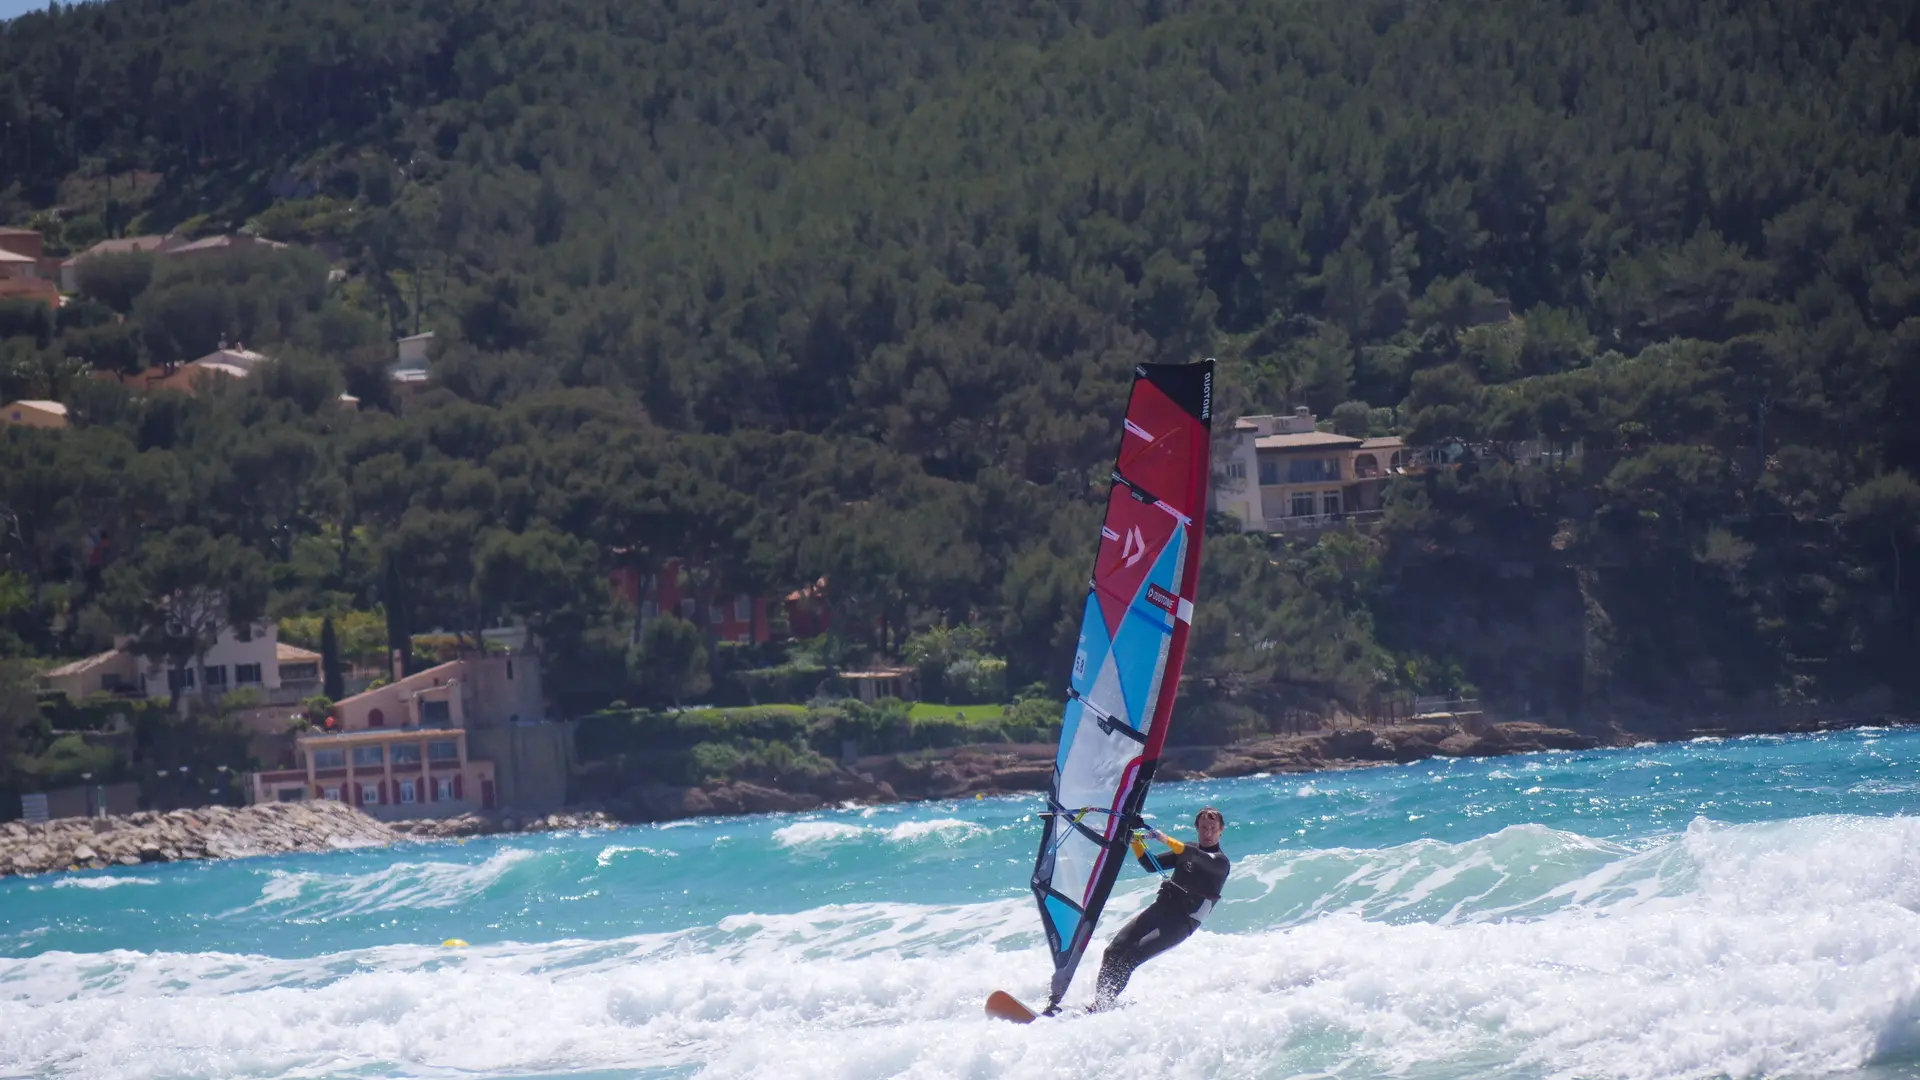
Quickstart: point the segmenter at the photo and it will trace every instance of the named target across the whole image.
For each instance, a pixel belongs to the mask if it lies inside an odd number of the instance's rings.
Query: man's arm
[[[1171,862],[1163,866],[1159,857],[1149,853],[1138,831],[1131,835],[1130,845],[1134,854],[1142,867],[1151,873],[1162,873],[1174,868]],[[1184,851],[1185,845],[1176,839],[1166,836],[1144,824],[1140,826],[1170,847],[1169,855],[1177,856]]]

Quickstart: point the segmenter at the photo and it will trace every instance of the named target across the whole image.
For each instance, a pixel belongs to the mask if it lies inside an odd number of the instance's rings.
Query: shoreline
[[[489,813],[383,822],[341,803],[313,802],[208,807],[103,818],[71,818],[33,825],[18,821],[0,823],[0,878],[164,863],[384,846],[497,834],[604,829],[697,817],[814,810],[851,803],[880,805],[1041,791],[1049,784],[1056,748],[1051,744],[976,744],[952,748],[857,758],[821,775],[758,781],[738,780],[699,787],[643,786],[595,805],[546,814]],[[1264,737],[1216,747],[1168,747],[1156,779],[1174,781],[1352,770],[1446,758],[1486,758],[1557,750],[1570,751],[1764,735],[1812,734],[1872,727],[1902,728],[1912,720],[1880,716],[1690,728],[1664,737],[1614,726],[1601,736],[1529,722],[1474,724],[1420,722]]]
[[[1663,734],[1610,725],[1601,735],[1527,721],[1464,724],[1437,719],[1255,738],[1221,746],[1170,746],[1164,752],[1156,779],[1163,781],[1233,778],[1258,774],[1294,774],[1408,764],[1437,757],[1480,758],[1560,750],[1571,751],[1753,735],[1809,734],[1874,726],[1905,727],[1907,719],[1881,715],[1691,727]],[[737,780],[694,787],[643,785],[591,805],[623,823],[640,824],[705,816],[808,811],[848,803],[888,804],[1043,791],[1050,781],[1056,747],[1052,744],[973,744],[951,748],[859,757],[824,775]]]

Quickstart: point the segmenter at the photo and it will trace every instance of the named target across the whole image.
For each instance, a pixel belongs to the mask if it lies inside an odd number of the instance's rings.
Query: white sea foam
[[[517,865],[535,857],[534,851],[506,848],[477,863],[435,861],[393,863],[371,873],[326,873],[315,871],[271,871],[254,908],[270,908],[290,917],[321,913],[337,916],[405,908],[446,908],[455,906],[489,889]]]
[[[83,876],[77,875],[58,879],[46,888],[76,888],[92,890],[98,890],[129,886],[150,886],[156,884],[155,880],[150,878],[94,876]],[[36,892],[42,886],[34,886]]]
[[[871,832],[868,827],[834,821],[809,820],[796,822],[779,828],[773,834],[774,841],[784,847],[797,847],[858,838]]]
[[[986,827],[974,822],[953,818],[908,821],[889,826],[854,824],[842,821],[812,820],[799,821],[776,829],[773,834],[774,841],[782,847],[795,848],[861,839],[884,839],[900,843],[908,843],[930,839],[938,839],[951,842],[988,831]]]
[[[1920,819],[1829,816],[1731,827],[1701,820],[1656,844],[1619,844],[1529,824],[1465,842],[1264,854],[1243,859],[1228,899],[1195,939],[1140,970],[1122,1011],[1017,1028],[982,1019],[980,1003],[994,987],[1038,999],[1047,969],[1027,896],[971,905],[845,904],[791,914],[731,916],[710,927],[617,940],[488,945],[457,951],[398,945],[301,960],[213,953],[55,953],[0,961],[0,1074],[139,1077],[382,1075],[497,1077],[672,1068],[710,1080],[765,1076],[842,1080],[1055,1076],[1278,1077],[1294,1075],[1603,1078],[1814,1076],[1920,1052]],[[501,855],[456,871],[393,866],[349,883],[307,880],[295,901],[454,896],[499,867]],[[1112,924],[1147,901],[1150,883],[1135,877],[1115,896]],[[1068,1003],[1084,1001],[1094,955]]]
[[[604,869],[610,866],[620,856],[626,854],[637,854],[650,857],[663,858],[677,858],[679,853],[671,850],[639,845],[608,845],[596,857],[597,866]]]
[[[945,839],[949,841],[961,839],[987,831],[985,827],[974,822],[958,819],[946,818],[923,821],[908,821],[891,827],[885,832],[889,839],[898,842],[910,842],[933,838]]]

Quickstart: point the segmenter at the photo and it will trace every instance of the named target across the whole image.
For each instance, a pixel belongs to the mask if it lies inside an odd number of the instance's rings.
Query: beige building
[[[888,698],[897,698],[912,701],[918,698],[917,671],[913,668],[879,668],[868,670],[840,672],[838,677],[860,701],[869,704]]]
[[[1406,448],[1398,437],[1364,439],[1319,431],[1313,414],[1302,406],[1288,416],[1248,416],[1236,421],[1213,481],[1209,508],[1236,516],[1245,530],[1268,532],[1315,531],[1378,519],[1384,481],[1406,469]]]
[[[127,638],[115,649],[53,668],[39,676],[44,685],[78,701],[96,694],[167,699],[177,687],[183,696],[196,693],[215,698],[239,689],[253,690],[269,703],[291,703],[320,692],[320,654],[277,640],[277,628],[269,621],[241,631],[225,628],[199,663],[170,668],[160,662],[135,655]]]
[[[494,761],[470,756],[473,730],[495,731],[543,719],[544,704],[538,663],[531,655],[466,656],[335,703],[324,729],[296,738],[293,768],[259,772],[252,778],[251,799],[256,802],[326,799],[348,802],[375,816],[389,819],[440,816],[496,807],[501,801]]]
[[[150,254],[159,255],[188,243],[187,239],[176,234],[116,238],[99,241],[85,251],[64,260],[59,267],[59,289],[71,293],[77,291],[81,264],[89,258],[102,255]]]
[[[52,401],[23,399],[0,407],[0,426],[19,426],[43,429],[64,429],[69,425],[68,410],[64,404]]]

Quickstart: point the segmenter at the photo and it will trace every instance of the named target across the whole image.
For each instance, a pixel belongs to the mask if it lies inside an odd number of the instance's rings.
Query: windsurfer
[[[1209,806],[1201,810],[1195,820],[1198,843],[1186,844],[1136,820],[1136,829],[1130,838],[1131,849],[1143,867],[1154,874],[1172,870],[1153,903],[1133,919],[1114,937],[1104,953],[1091,1012],[1110,1008],[1124,990],[1135,967],[1186,940],[1199,926],[1220,898],[1230,870],[1230,860],[1218,845],[1225,822],[1219,810]],[[1140,834],[1142,830],[1168,846],[1167,853],[1149,854]]]

